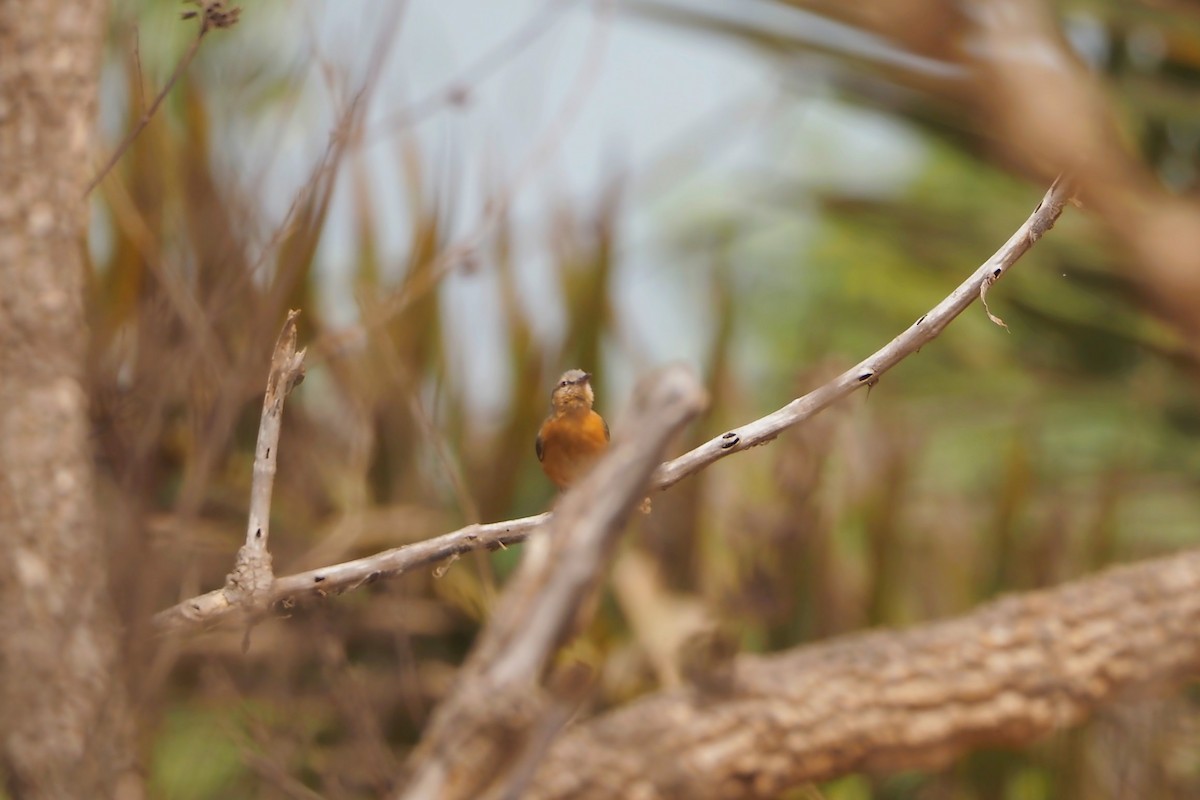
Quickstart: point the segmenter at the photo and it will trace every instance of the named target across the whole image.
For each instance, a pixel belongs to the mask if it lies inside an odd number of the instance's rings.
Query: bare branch
[[[167,81],[148,109],[144,111],[134,128],[129,131],[104,165],[88,183],[83,192],[85,198],[103,180],[149,123],[160,106],[194,58],[204,37],[213,29],[231,27],[239,20],[240,8],[226,8],[222,0],[206,0],[194,3],[201,8],[196,12],[185,12],[182,18],[200,17],[200,25],[196,36],[176,65]],[[139,94],[141,90],[140,58],[139,60]]]
[[[787,428],[800,423],[864,385],[873,385],[884,372],[934,338],[979,295],[985,281],[995,282],[1056,222],[1071,194],[1066,182],[1060,179],[1051,187],[1034,212],[1012,236],[1009,241],[946,298],[894,340],[847,372],[769,415],[717,437],[658,468],[651,486],[661,491],[731,454],[769,441]],[[289,607],[297,596],[308,594],[325,596],[351,590],[384,577],[390,577],[477,549],[496,548],[523,541],[534,529],[551,518],[549,513],[529,517],[466,527],[429,540],[384,551],[374,555],[277,579],[270,592],[270,602]],[[221,590],[190,599],[156,614],[153,627],[162,632],[218,623],[233,611]]]
[[[661,466],[656,473],[654,487],[659,490],[667,488],[708,465],[731,454],[771,441],[784,430],[810,418],[820,411],[865,385],[873,386],[885,372],[935,338],[982,293],[985,284],[989,286],[1001,277],[1048,230],[1054,225],[1071,196],[1070,183],[1060,177],[1050,188],[1033,213],[999,250],[948,296],[885,346],[836,378],[769,415],[716,437],[691,451]]]
[[[496,523],[471,525],[431,539],[391,549],[362,558],[279,578],[272,585],[269,602],[284,609],[290,608],[298,597],[335,595],[419,568],[430,566],[465,553],[486,548],[495,549],[524,541],[532,531],[552,517],[547,513]],[[214,625],[228,618],[235,610],[224,596],[224,590],[218,590],[189,599],[156,614],[153,621],[155,629],[161,634]]]
[[[303,380],[305,350],[297,350],[297,324],[298,310],[290,310],[288,314],[273,351],[256,446],[246,540],[245,547],[266,550],[269,536],[269,519],[284,401],[292,388]]]
[[[967,750],[986,745],[1020,746],[1062,727],[1080,722],[1093,710],[1116,699],[1181,683],[1200,667],[1200,549],[1116,569],[1048,591],[1033,592],[1001,599],[965,616],[904,631],[857,634],[775,655],[738,657],[724,691],[695,687],[659,693],[579,726],[553,746],[524,797],[542,800],[617,798],[720,800],[779,797],[799,785],[861,770],[876,771],[942,767]]]
[[[643,382],[609,452],[581,484],[566,495],[550,524],[550,533],[529,550],[461,672],[455,692],[440,704],[423,740],[409,761],[413,774],[403,798],[477,798],[485,796],[517,796],[523,766],[529,766],[538,746],[548,746],[547,721],[565,722],[566,718],[541,688],[541,679],[552,656],[581,626],[616,543],[670,437],[705,407],[705,394],[688,369],[673,366]]]
[[[251,614],[258,613],[268,606],[274,581],[271,556],[268,550],[270,507],[276,468],[284,400],[293,387],[303,380],[305,350],[296,351],[298,310],[290,310],[274,347],[263,404],[257,441],[245,544],[238,551],[233,571],[228,575],[223,589],[205,596],[212,608],[220,608],[225,615],[238,610]]]

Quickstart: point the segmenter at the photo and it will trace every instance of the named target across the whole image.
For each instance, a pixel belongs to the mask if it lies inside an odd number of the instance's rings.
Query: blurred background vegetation
[[[494,48],[458,54],[463,78],[406,102],[390,74],[411,67],[391,31],[422,41],[421,19],[371,5],[341,11],[281,3],[251,3],[237,28],[212,34],[167,101],[94,196],[90,243],[91,387],[101,494],[154,791],[165,798],[381,797],[459,664],[521,549],[490,553],[302,607],[257,628],[244,655],[240,629],[166,641],[149,636],[147,617],[181,598],[219,586],[242,537],[266,360],[287,308],[300,308],[310,371],[286,409],[272,524],[276,573],[285,574],[420,540],[466,524],[538,513],[554,500],[531,446],[556,375],[576,365],[596,372],[600,410],[617,426],[632,376],[664,359],[691,360],[713,400],[676,452],[776,408],[880,347],[949,292],[1025,220],[1048,184],[1011,162],[933,63],[954,38],[922,15],[890,37],[856,27],[855,14],[829,3],[562,4],[515,10]],[[655,499],[653,515],[636,521],[596,621],[570,653],[600,670],[597,711],[678,680],[671,649],[703,619],[729,627],[746,650],[768,652],[871,626],[899,626],[963,612],[1000,593],[1041,587],[1195,542],[1200,516],[1196,351],[1135,284],[1105,229],[1074,209],[989,295],[1008,332],[973,307],[939,339],[865,391],[769,445],[725,460]],[[980,751],[941,773],[851,777],[797,792],[796,797],[1005,799],[1200,796],[1200,697],[1124,704],[1024,751]],[[1052,4],[1062,38],[1101,80],[1128,145],[1172,193],[1195,195],[1200,158],[1200,12],[1192,3],[1077,0]],[[556,124],[570,125],[596,74],[653,72],[659,39],[739,60],[770,82],[749,100],[735,95],[654,156],[633,165],[610,153],[586,154],[602,177],[575,181]],[[561,115],[544,115],[518,158],[455,131],[480,85],[538,44],[553,47],[563,16],[593,37],[636,31],[640,48],[580,49]],[[195,33],[172,4],[115,3],[102,104],[104,156],[136,122]],[[351,60],[319,33],[351,13],[362,36]],[[501,96],[484,119],[501,130],[528,109]],[[443,25],[472,24],[447,12]]]

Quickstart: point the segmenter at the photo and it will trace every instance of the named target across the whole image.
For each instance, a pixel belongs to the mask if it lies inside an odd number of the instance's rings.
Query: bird
[[[590,383],[592,375],[580,369],[572,369],[562,374],[551,395],[551,413],[543,422],[537,435],[535,444],[537,456],[546,475],[561,490],[568,489],[608,448],[610,438],[609,427],[605,421],[593,408],[595,396]]]

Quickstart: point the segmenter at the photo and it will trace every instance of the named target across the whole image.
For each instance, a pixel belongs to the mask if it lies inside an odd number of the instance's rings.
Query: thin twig
[[[213,29],[231,27],[238,21],[240,8],[228,8],[219,0],[209,0],[205,2],[196,2],[200,11],[183,13],[183,19],[199,18],[200,24],[197,33],[176,65],[169,78],[148,109],[144,111],[137,124],[126,135],[105,164],[86,186],[82,196],[87,197],[99,182],[107,175],[149,123],[160,106],[194,58],[204,37]],[[135,57],[139,58],[139,95],[141,91],[140,58],[135,48]]]
[[[297,318],[300,312],[292,309],[288,314],[273,351],[257,440],[245,547],[267,550],[272,491],[275,475],[284,401],[293,387],[303,380],[305,349],[297,350]]]
[[[297,331],[296,320],[300,311],[291,310],[288,314],[273,351],[258,433],[249,507],[246,542],[238,551],[233,571],[227,575],[225,586],[219,591],[231,610],[239,609],[252,618],[267,607],[274,578],[271,557],[268,548],[270,507],[276,468],[284,402],[288,393],[303,379],[305,350],[296,351]]]
[[[1069,186],[1061,179],[1051,187],[1030,217],[991,258],[934,308],[888,344],[850,370],[773,413],[721,435],[675,459],[658,466],[651,487],[661,491],[731,454],[771,441],[784,430],[802,422],[861,387],[874,385],[882,374],[938,336],[953,319],[978,298],[984,280],[1001,276],[1055,223],[1072,194]],[[338,594],[378,580],[432,564],[474,550],[500,547],[522,541],[534,530],[552,517],[549,512],[535,516],[466,527],[431,539],[350,561],[277,579],[271,589],[270,602],[290,606],[298,596]],[[219,591],[195,597],[156,614],[154,627],[162,632],[214,624],[233,611]]]
[[[191,42],[167,81],[150,106],[142,115],[137,124],[129,131],[104,165],[86,186],[82,196],[87,197],[95,187],[112,169],[152,119],[158,108],[196,55],[200,44],[207,31],[202,27],[199,33]]]

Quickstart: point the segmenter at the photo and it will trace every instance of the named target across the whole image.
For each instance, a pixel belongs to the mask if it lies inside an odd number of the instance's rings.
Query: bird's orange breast
[[[589,411],[585,414],[553,416],[547,419],[540,429],[539,438],[542,468],[551,481],[562,490],[568,487],[608,448],[608,429],[602,417],[594,411]]]

